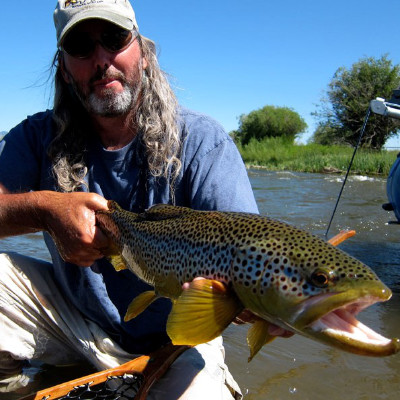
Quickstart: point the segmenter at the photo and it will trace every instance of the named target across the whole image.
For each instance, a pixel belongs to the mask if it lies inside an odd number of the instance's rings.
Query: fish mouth
[[[376,332],[361,322],[356,318],[357,314],[366,308],[378,302],[386,301],[391,295],[387,295],[386,298],[381,295],[378,297],[369,295],[355,300],[348,300],[343,304],[339,304],[328,312],[324,313],[302,328],[297,331],[306,336],[312,337],[322,342],[349,352],[361,355],[372,356],[387,356],[397,353],[400,349],[400,342],[398,338],[390,339],[385,337]],[[322,303],[327,302],[342,303],[341,298],[345,296],[342,293],[322,295]],[[311,303],[315,303],[316,299],[310,298]],[[310,310],[306,310],[306,314],[310,314]],[[321,309],[321,303],[317,306]],[[300,318],[304,320],[304,316]]]

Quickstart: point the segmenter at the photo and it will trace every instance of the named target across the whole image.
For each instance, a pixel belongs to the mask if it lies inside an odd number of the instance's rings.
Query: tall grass
[[[267,138],[261,141],[252,140],[248,145],[244,146],[238,145],[239,150],[246,165],[250,167],[253,166],[264,167],[270,170],[285,170],[320,173],[346,171],[350,162],[354,149],[350,147],[340,146],[325,146],[316,144],[296,145],[289,143],[281,138]],[[395,160],[398,152],[385,150],[379,151],[374,151],[360,148],[357,152],[352,166],[351,173],[357,174],[374,175],[388,175],[391,166]]]

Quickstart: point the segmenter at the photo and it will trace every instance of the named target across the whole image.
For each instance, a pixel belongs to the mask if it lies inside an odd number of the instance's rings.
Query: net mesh
[[[76,387],[67,394],[56,399],[61,400],[93,400],[97,399],[106,400],[130,400],[134,399],[144,379],[142,375],[125,374],[121,376],[114,376],[108,377],[106,381],[92,386],[90,382],[86,384]],[[40,400],[46,400],[46,396],[45,396]]]
[[[162,377],[176,358],[191,346],[175,346],[170,343],[153,353],[147,356],[141,356],[114,368],[102,371],[51,387],[40,391],[35,394],[26,396],[20,400],[91,400],[99,399],[104,400],[143,400],[147,398],[147,394],[154,382]]]

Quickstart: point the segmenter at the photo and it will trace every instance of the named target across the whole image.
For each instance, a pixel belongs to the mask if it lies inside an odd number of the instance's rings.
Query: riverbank
[[[253,167],[264,168],[273,171],[282,171],[287,170],[300,172],[323,173],[341,173],[346,172],[353,154],[354,149],[350,147],[340,146],[325,146],[316,144],[298,145],[285,143],[278,138],[269,138],[260,142],[256,141],[251,141],[248,145],[244,146],[238,145],[238,148],[247,167]],[[357,150],[351,170],[352,174],[387,176],[399,152],[396,150],[388,150],[374,151],[361,148]]]

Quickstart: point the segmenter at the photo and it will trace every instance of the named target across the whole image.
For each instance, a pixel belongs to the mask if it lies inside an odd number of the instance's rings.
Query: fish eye
[[[322,269],[318,269],[312,272],[310,279],[312,284],[319,288],[323,288],[327,287],[330,281],[333,277],[333,272],[331,271],[327,271]]]

